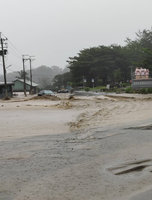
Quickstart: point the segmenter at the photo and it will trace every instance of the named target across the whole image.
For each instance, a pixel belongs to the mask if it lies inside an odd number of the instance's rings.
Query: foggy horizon
[[[137,38],[135,34],[140,30],[151,28],[151,19],[152,15],[151,10],[152,2],[149,0],[142,1],[132,0],[125,1],[119,0],[111,1],[113,0],[83,0],[83,2],[79,0],[56,0],[55,2],[51,0],[25,0],[20,1],[16,0],[12,2],[8,0],[2,0],[1,3],[2,8],[0,15],[0,30],[8,39],[8,55],[6,59],[6,66],[13,65],[8,70],[8,72],[22,70],[22,54],[34,55],[36,60],[33,63],[33,68],[43,65],[49,66],[50,67],[55,65],[64,68],[68,63],[66,62],[68,58],[77,55],[81,49],[102,45],[109,45],[113,44],[124,45],[127,37],[133,39]],[[0,61],[0,74],[2,74],[2,65]],[[27,69],[30,69],[27,64]]]

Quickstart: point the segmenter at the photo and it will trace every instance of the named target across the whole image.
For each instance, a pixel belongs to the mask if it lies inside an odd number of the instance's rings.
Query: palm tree
[[[25,75],[25,79],[28,80],[29,80],[28,73],[23,71],[23,70],[19,71],[18,72],[18,76],[15,77],[19,79],[24,79],[24,73]]]

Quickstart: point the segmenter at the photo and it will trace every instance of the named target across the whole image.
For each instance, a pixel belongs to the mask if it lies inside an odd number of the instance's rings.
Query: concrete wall
[[[135,78],[132,82],[132,87],[135,89],[148,88],[152,88],[152,79],[141,79],[137,80]]]
[[[5,86],[4,85],[0,85],[0,98],[4,98],[5,96]],[[8,85],[7,87],[8,97],[12,97],[13,95],[12,89],[12,85]]]

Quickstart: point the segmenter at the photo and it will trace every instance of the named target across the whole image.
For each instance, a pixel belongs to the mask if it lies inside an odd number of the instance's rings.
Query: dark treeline
[[[54,80],[54,84],[59,87],[59,85],[66,87],[66,84],[72,83],[72,86],[82,86],[84,78],[87,82],[84,84],[87,86],[92,86],[92,78],[95,82],[95,86],[110,84],[113,84],[121,82],[126,82],[130,81],[131,77],[131,67],[133,71],[137,67],[145,67],[152,71],[152,30],[147,30],[139,31],[136,35],[135,41],[128,38],[126,40],[126,45],[124,46],[117,45],[103,46],[94,47],[81,50],[76,57],[70,57],[68,61],[69,65],[70,72],[65,74],[56,76]]]

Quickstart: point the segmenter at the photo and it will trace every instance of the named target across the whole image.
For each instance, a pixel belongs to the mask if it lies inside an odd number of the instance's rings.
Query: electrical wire
[[[6,71],[14,72],[14,71],[10,69],[6,69]]]
[[[22,59],[22,56],[18,55],[12,48],[11,46],[9,52],[11,53],[8,53],[13,55],[20,60]]]
[[[19,53],[19,56],[22,56],[22,54],[20,50],[18,50],[12,42],[11,40],[10,42],[10,38],[9,40],[2,32],[2,35],[6,38],[9,43],[15,50],[18,55]]]
[[[22,55],[23,55],[20,50],[19,51],[17,47],[16,49],[16,47],[13,43],[13,42],[9,40],[11,39],[8,39],[2,32],[2,36],[6,38],[5,39],[8,41],[9,51],[10,53],[9,54],[15,57],[21,61],[22,59]],[[12,71],[13,72],[9,67],[8,71]],[[6,55],[6,59],[8,62],[8,58]]]
[[[8,47],[11,47],[12,46],[12,50],[13,49],[13,47],[16,52],[16,54],[19,54],[17,55],[22,57],[22,53],[19,52],[14,45],[13,46],[12,43],[9,41],[11,40],[7,40],[10,42],[9,44],[10,44],[12,45],[11,46]]]

